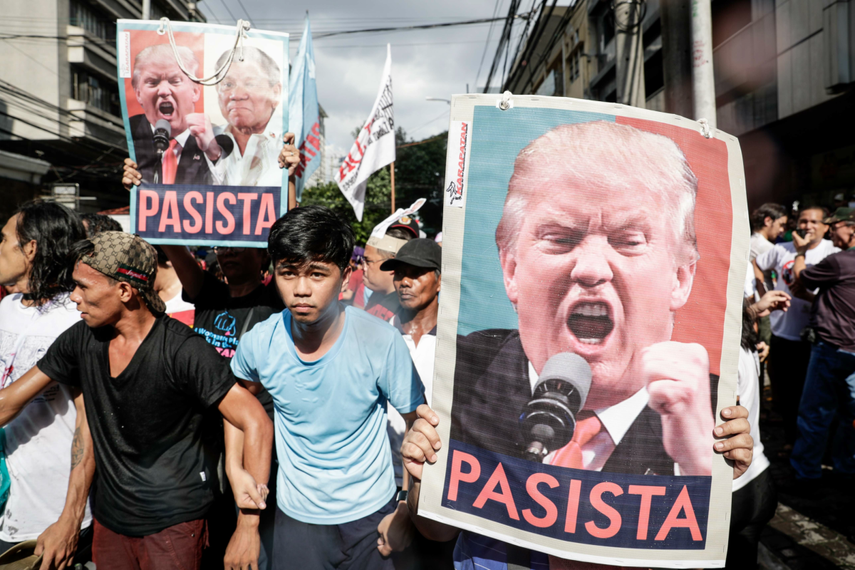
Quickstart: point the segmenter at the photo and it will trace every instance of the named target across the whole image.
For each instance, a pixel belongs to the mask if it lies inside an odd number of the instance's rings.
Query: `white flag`
[[[335,180],[343,194],[351,204],[358,220],[362,220],[367,181],[371,174],[394,161],[396,156],[391,73],[391,46],[387,44],[387,57],[380,89],[371,112],[357,139],[335,175]]]

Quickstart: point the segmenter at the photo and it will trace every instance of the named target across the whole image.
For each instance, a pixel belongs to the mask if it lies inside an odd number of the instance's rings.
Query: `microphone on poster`
[[[158,155],[162,155],[169,147],[171,136],[171,125],[166,119],[161,119],[156,122],[153,134],[153,143]]]
[[[592,374],[590,366],[581,356],[567,352],[553,355],[545,364],[539,378],[534,387],[532,398],[525,406],[520,416],[519,422],[525,441],[529,442],[525,453],[526,459],[540,463],[550,453],[566,445],[571,441],[575,428],[577,415],[584,405],[591,386]]]

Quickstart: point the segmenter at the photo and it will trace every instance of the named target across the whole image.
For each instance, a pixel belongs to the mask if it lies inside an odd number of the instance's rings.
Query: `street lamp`
[[[428,97],[426,97],[426,101],[430,101],[445,102],[449,104],[450,105],[451,104],[451,100],[442,98]]]

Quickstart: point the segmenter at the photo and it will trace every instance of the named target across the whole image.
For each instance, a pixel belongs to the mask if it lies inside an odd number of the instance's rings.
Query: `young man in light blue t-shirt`
[[[391,561],[382,557],[377,549],[378,525],[384,517],[396,515],[394,470],[386,430],[386,406],[388,401],[411,425],[417,406],[424,402],[423,387],[400,333],[383,321],[339,302],[337,297],[349,279],[354,238],[351,228],[328,208],[309,206],[292,210],[272,226],[269,239],[269,252],[274,263],[276,284],[287,310],[257,325],[244,336],[230,365],[237,378],[260,383],[272,394],[275,407],[276,446],[279,459],[276,500],[277,505],[273,568],[296,568],[391,569]],[[242,515],[239,524],[253,524],[253,517]],[[227,437],[226,446],[241,445],[239,439]]]

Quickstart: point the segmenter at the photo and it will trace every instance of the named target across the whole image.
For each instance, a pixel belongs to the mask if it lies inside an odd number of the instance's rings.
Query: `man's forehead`
[[[175,59],[152,59],[141,63],[138,67],[140,68],[140,72],[143,76],[148,75],[164,75],[162,74],[175,75],[177,74],[184,75],[180,68],[174,60]]]

